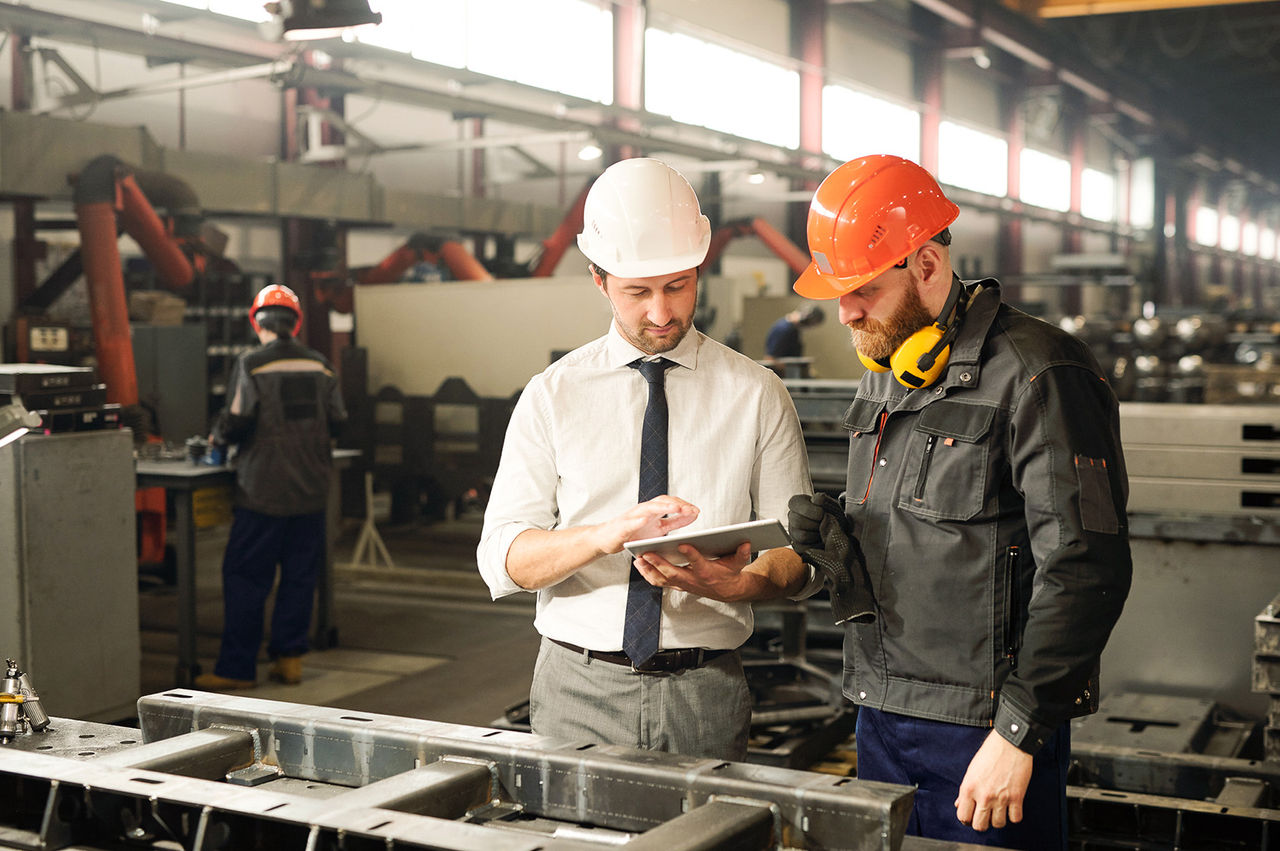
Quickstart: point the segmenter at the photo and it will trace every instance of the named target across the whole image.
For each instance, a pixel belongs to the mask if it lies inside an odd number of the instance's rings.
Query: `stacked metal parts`
[[[1088,343],[1108,373],[1118,397],[1123,401],[1194,403],[1280,403],[1280,327],[1273,321],[1246,317],[1234,318],[1219,314],[1190,314],[1175,318],[1147,317],[1124,321],[1098,317],[1073,316],[1062,319],[1058,325]]]
[[[114,428],[120,425],[120,405],[107,402],[107,386],[99,381],[93,368],[38,364],[0,364],[0,404],[16,403],[39,415],[46,433],[56,433]]]
[[[577,851],[623,845],[632,849],[873,849],[881,851],[918,847],[904,836],[913,798],[912,788],[774,767],[706,760],[620,747],[548,740],[530,734],[179,690],[145,697],[138,703],[141,731],[58,718],[43,735],[22,737],[0,751],[0,847],[102,849],[128,848],[243,849],[435,849],[439,851]]]

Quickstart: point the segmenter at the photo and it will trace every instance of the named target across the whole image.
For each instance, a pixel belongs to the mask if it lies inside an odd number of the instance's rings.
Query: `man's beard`
[[[619,320],[617,324],[624,337],[634,346],[650,355],[663,354],[676,348],[689,332],[693,320],[674,320],[678,327],[676,331],[663,337],[652,336],[645,333],[648,328],[656,327],[649,323],[637,329],[633,329],[623,325]]]
[[[934,319],[922,302],[913,282],[907,289],[899,306],[889,318],[883,322],[868,318],[858,322],[847,323],[851,330],[853,345],[860,354],[873,360],[887,361],[908,338],[921,329],[933,323]]]

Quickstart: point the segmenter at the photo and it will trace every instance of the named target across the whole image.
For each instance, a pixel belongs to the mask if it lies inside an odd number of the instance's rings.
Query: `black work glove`
[[[818,570],[824,576],[824,583],[828,588],[837,625],[847,622],[870,623],[876,619],[876,605],[865,566],[865,560],[851,524],[840,503],[824,493],[811,495],[799,494],[792,497],[788,505],[788,530],[795,550],[805,562]]]

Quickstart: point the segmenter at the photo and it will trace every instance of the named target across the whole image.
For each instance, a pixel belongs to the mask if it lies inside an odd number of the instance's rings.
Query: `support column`
[[[800,61],[799,138],[799,161],[807,168],[820,168],[823,161],[823,95],[826,63],[825,36],[827,17],[827,0],[793,0],[789,3],[790,55]],[[798,245],[807,246],[807,221],[809,201],[788,203],[785,226],[787,236]],[[812,194],[817,188],[817,181],[796,179],[791,182],[791,190]]]

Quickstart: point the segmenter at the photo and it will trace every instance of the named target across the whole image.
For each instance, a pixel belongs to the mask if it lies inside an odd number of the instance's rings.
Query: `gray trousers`
[[[675,674],[634,673],[629,667],[590,659],[543,638],[535,667],[530,697],[531,726],[535,733],[552,738],[666,751],[689,756],[741,761],[745,759],[752,704],[739,653],[725,653],[699,668]]]

